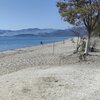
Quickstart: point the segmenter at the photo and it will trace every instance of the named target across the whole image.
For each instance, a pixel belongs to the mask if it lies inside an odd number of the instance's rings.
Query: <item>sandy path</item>
[[[1,76],[0,79],[0,100],[99,100],[100,98],[100,68],[93,68],[85,66],[82,65],[81,67],[77,65],[78,66],[73,66],[69,65],[71,66],[62,66],[60,67],[56,66],[51,68],[43,69],[38,69],[30,68],[23,70],[7,75]]]

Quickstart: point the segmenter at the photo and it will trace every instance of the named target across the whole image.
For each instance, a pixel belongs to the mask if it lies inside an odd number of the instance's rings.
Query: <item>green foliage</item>
[[[86,27],[88,32],[90,33],[97,27],[97,23],[100,16],[100,0],[61,0],[57,2],[57,6],[59,10],[60,15],[63,17],[64,21],[66,21],[70,23],[71,24],[77,25],[84,24]]]
[[[95,30],[94,35],[98,35],[97,36],[99,35],[100,37],[100,21],[99,19],[98,24]]]
[[[57,6],[59,10],[60,15],[63,17],[64,21],[66,21],[70,23],[70,24],[77,25],[83,25],[81,24],[85,25],[86,28],[88,33],[87,36],[87,43],[85,51],[86,55],[88,54],[90,43],[90,38],[92,33],[93,35],[93,33],[96,29],[97,31],[100,24],[98,26],[98,22],[100,18],[100,0],[60,0],[57,2]]]

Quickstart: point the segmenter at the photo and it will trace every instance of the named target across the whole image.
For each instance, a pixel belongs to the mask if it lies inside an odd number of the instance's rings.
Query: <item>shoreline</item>
[[[8,51],[1,53],[0,51],[0,100],[7,100],[5,99],[12,100],[62,100],[84,100],[97,100],[100,96],[100,52],[95,52],[88,56],[87,61],[85,61],[79,62],[78,57],[77,55],[73,54],[73,49],[74,51],[76,47],[75,43],[72,43],[71,39],[67,39],[69,40],[65,40],[65,42],[62,41],[55,43],[55,48],[53,44],[53,43],[42,45],[40,46],[23,48],[15,50]]]
[[[23,53],[23,51],[26,51],[26,52],[31,52],[32,50],[37,50],[44,46],[44,47],[47,47],[50,46],[50,47],[53,47],[53,44],[59,44],[59,43],[64,43],[65,41],[69,41],[70,39],[73,38],[73,37],[70,37],[71,38],[65,39],[65,40],[61,40],[61,41],[55,41],[56,42],[44,43],[44,44],[38,44],[38,45],[34,45],[34,46],[26,46],[26,47],[20,47],[20,48],[16,48],[16,49],[8,49],[8,50],[0,51],[0,56],[1,56],[1,54],[7,54],[8,53],[9,54],[9,53],[12,53],[13,54],[13,53],[20,53],[20,52]],[[74,37],[75,38],[75,37]],[[1,58],[1,57],[0,58]]]
[[[49,66],[55,65],[59,65],[60,60],[61,56],[65,54],[66,51],[66,54],[73,51],[73,47],[71,45],[72,44],[70,40],[71,39],[67,39],[67,41],[66,39],[64,44],[63,41],[57,42],[55,42],[54,46],[53,43],[46,44],[42,45],[29,47],[17,49],[15,50],[10,50],[2,52],[0,52],[0,69],[1,67],[0,75],[2,75],[17,71],[22,69],[30,67],[42,66],[51,65]],[[66,45],[69,44],[70,44],[70,45]]]
[[[76,48],[76,46],[77,42],[73,43],[70,37],[69,39],[68,39],[63,42],[63,41],[41,45],[29,47],[16,49],[15,50],[11,50],[0,52],[0,69],[1,67],[0,75],[2,75],[17,71],[18,71],[25,68],[32,67],[38,67],[36,66],[40,67],[51,66],[55,66],[70,65],[70,64],[72,65],[77,64],[75,65],[80,65],[85,64],[93,66],[98,65],[100,65],[99,60],[100,60],[99,56],[99,52],[95,52],[91,54],[86,58],[88,60],[80,62],[77,54],[73,54],[73,52]],[[76,38],[72,38],[74,39],[75,42],[76,40]]]
[[[5,47],[2,47],[3,43],[1,46],[1,48],[0,52],[11,50],[16,50],[17,49],[31,47],[41,45],[41,41],[44,43],[42,44],[46,44],[53,43],[55,41],[55,42],[59,42],[65,40],[69,38],[72,38],[70,37],[62,37],[58,38],[60,37],[55,37],[55,39],[54,38],[50,40],[49,41],[45,40],[46,39],[45,37],[43,41],[41,38],[42,38],[44,37],[40,37],[40,39],[41,40],[32,41],[33,40],[29,41],[29,43],[28,45],[25,41],[25,40],[19,42],[17,43],[21,43],[21,45],[21,46],[17,44],[18,45],[14,44],[16,45],[15,47],[13,43],[12,45],[11,43],[12,47],[6,46],[4,43]],[[20,42],[24,42],[27,44],[24,44]],[[14,42],[15,43],[13,39],[12,42]],[[17,40],[18,42],[19,37]],[[8,39],[6,42],[9,41]],[[12,39],[11,36],[10,38]],[[49,39],[48,37],[47,39]],[[38,38],[37,37],[37,39],[38,39]],[[60,38],[61,38],[61,39],[60,40]],[[3,41],[4,41],[4,40],[3,39]],[[10,45],[10,44],[9,43],[9,45]]]

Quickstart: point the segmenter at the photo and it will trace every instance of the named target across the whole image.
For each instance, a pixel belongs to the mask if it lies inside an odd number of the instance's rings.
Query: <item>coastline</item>
[[[92,53],[93,56],[89,56],[86,61],[79,62],[78,56],[73,54],[74,49],[75,50],[76,46],[76,42],[74,43],[69,39],[67,40],[54,43],[46,44],[43,45],[24,48],[17,49],[15,50],[11,50],[3,52],[0,52],[0,100],[7,100],[5,99],[12,100],[66,100],[64,99],[71,100],[84,100],[82,99],[89,100],[95,100],[100,97],[99,92],[100,94],[100,56],[99,58],[100,54],[99,52]],[[76,38],[74,38],[74,41],[76,41]]]
[[[0,52],[0,67],[5,70],[7,66],[7,72],[5,71],[6,72],[1,73],[3,71],[0,71],[0,76],[1,75],[4,73],[6,74],[7,73],[7,74],[14,71],[14,72],[19,70],[22,69],[29,67],[38,66],[54,65],[59,65],[60,56],[66,53],[66,54],[73,51],[74,48],[70,45],[72,45],[71,41],[69,41],[71,39],[65,40],[65,43],[63,43],[63,41],[52,43],[46,44],[30,47],[22,48],[13,50],[3,51],[5,52]],[[10,67],[11,71],[9,72],[8,70]]]
[[[41,44],[41,42],[44,44],[51,43],[55,41],[55,42],[64,40],[68,38],[71,38],[69,37],[5,37],[5,36],[1,38],[0,45],[0,51],[5,51],[18,49],[23,48],[29,47],[36,46]]]

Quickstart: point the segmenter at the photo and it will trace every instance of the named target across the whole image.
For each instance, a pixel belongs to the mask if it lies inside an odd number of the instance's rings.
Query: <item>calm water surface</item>
[[[46,44],[46,43],[50,43],[55,41],[55,42],[64,40],[70,37],[36,37],[32,36],[30,37],[0,37],[0,51],[2,51],[14,49],[20,48],[33,46],[37,45],[41,45],[40,44],[41,41]]]

